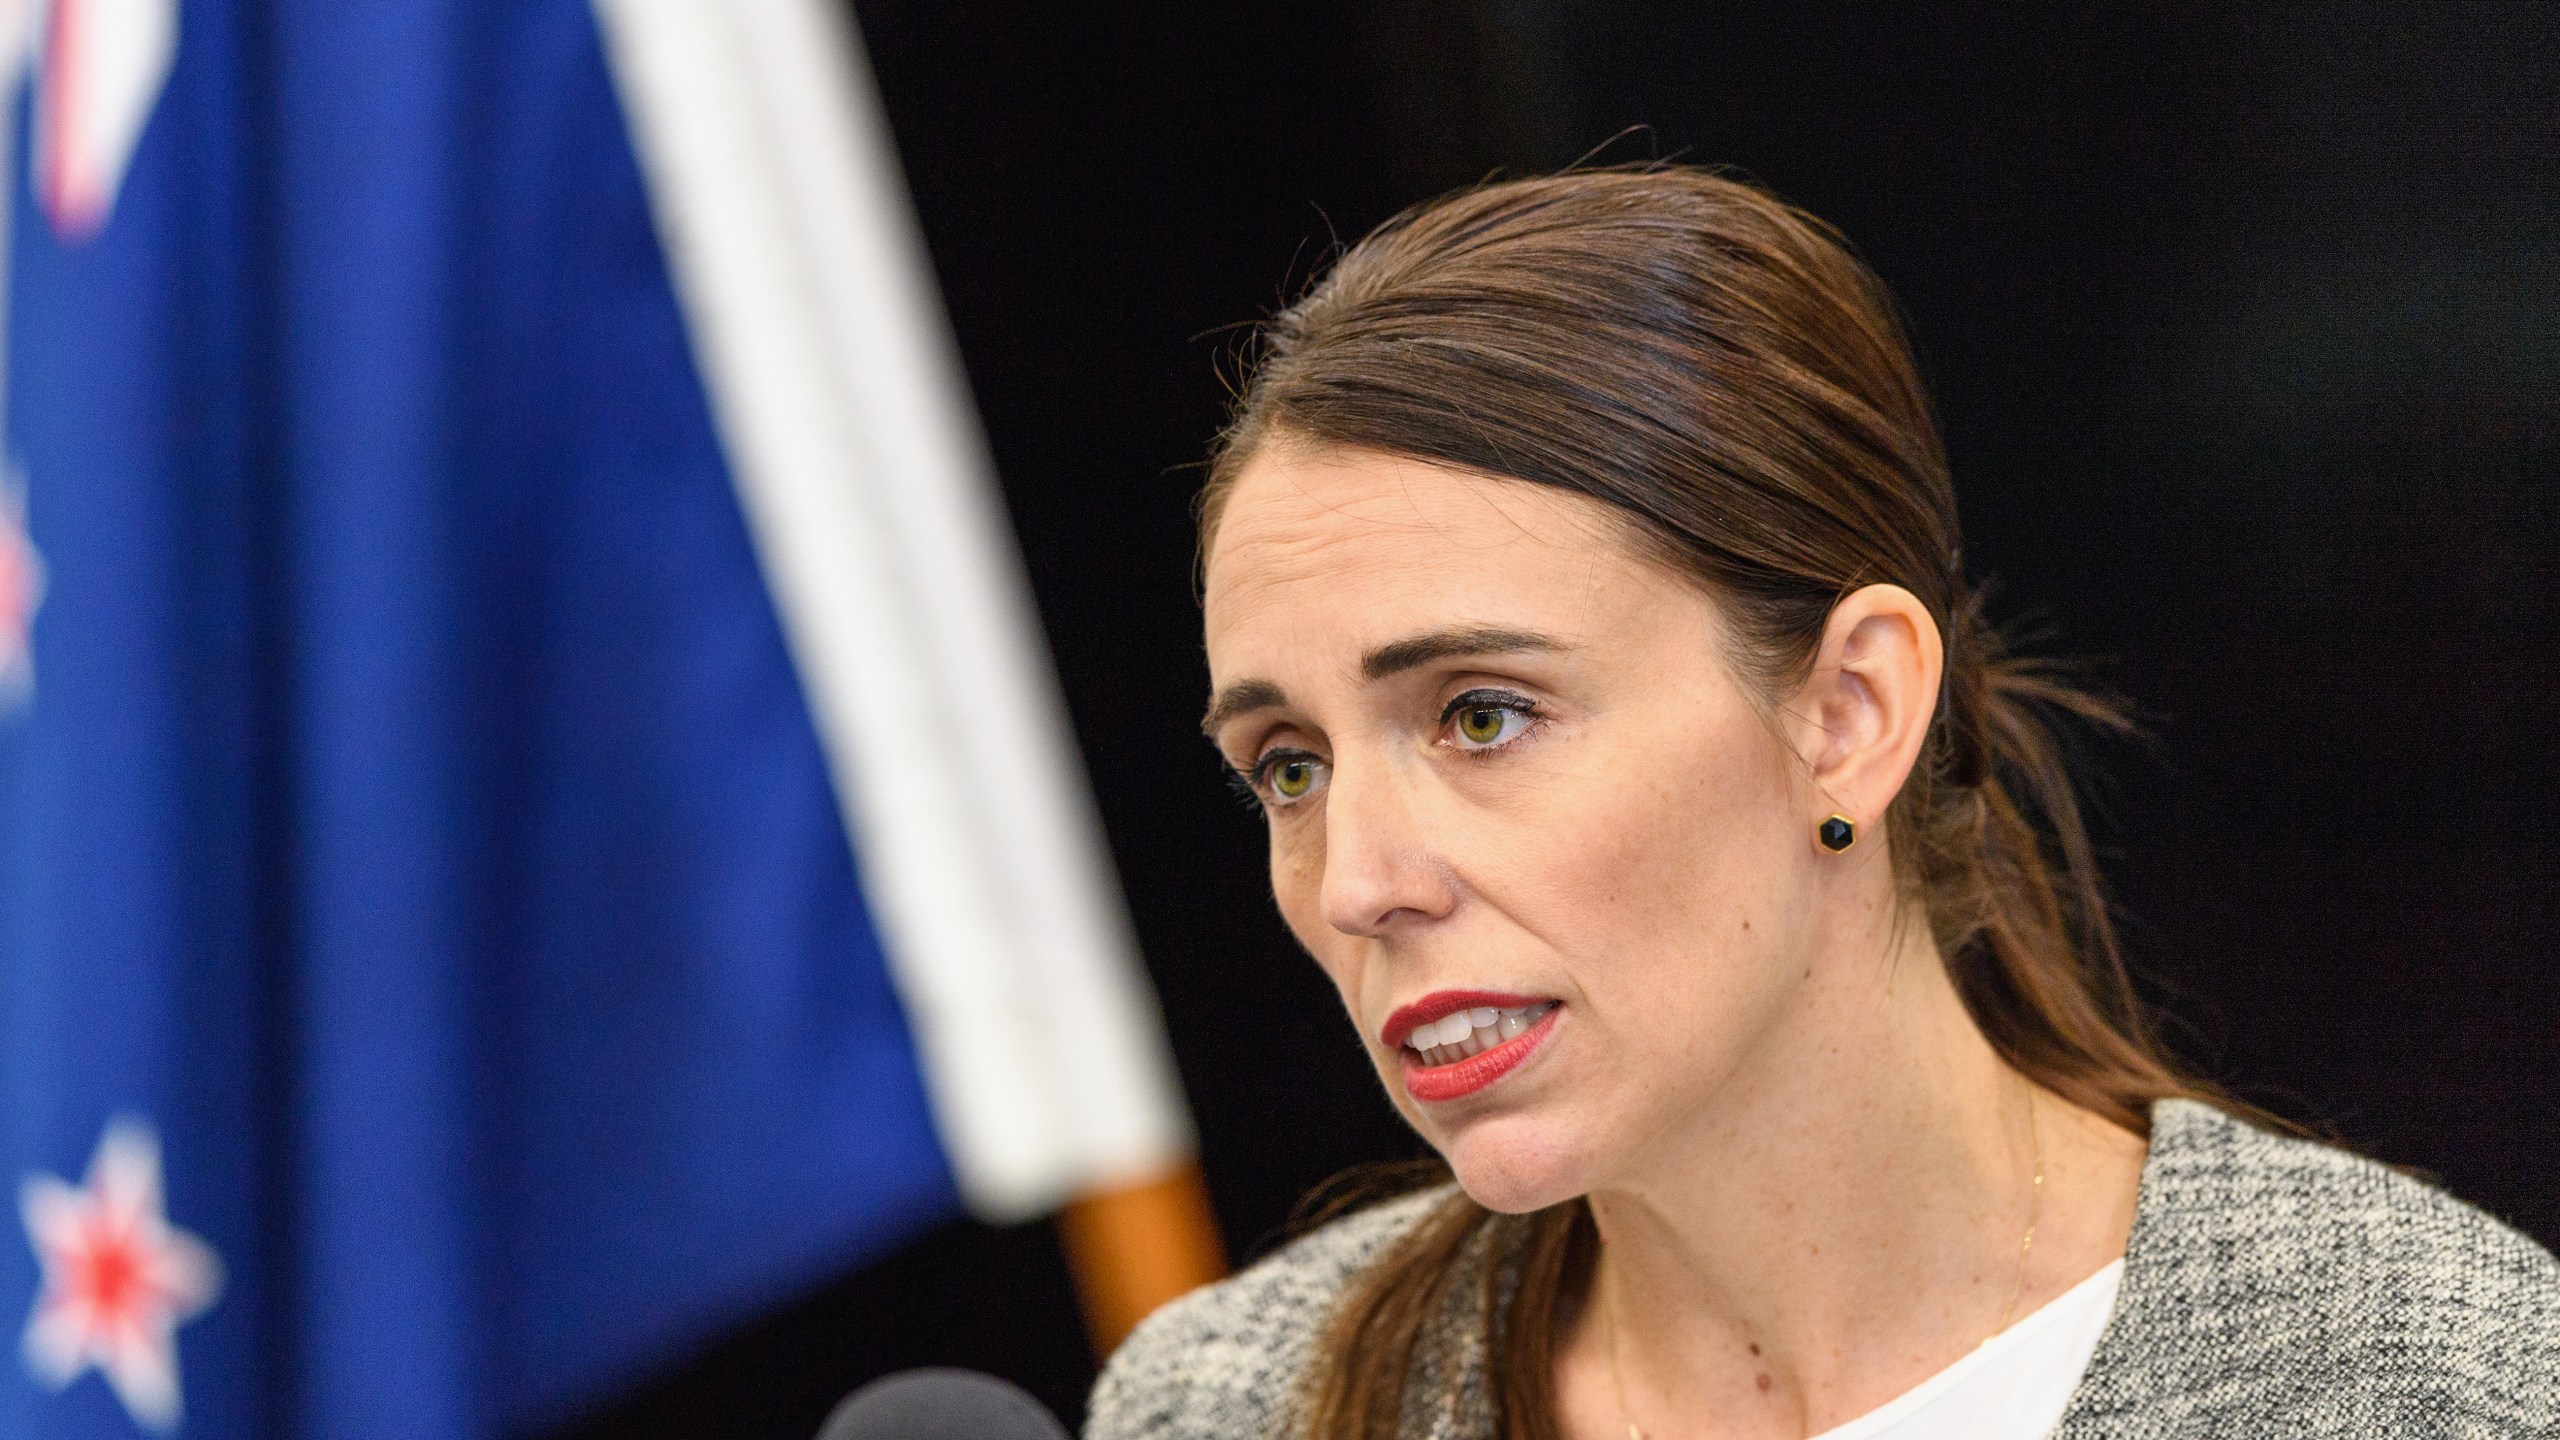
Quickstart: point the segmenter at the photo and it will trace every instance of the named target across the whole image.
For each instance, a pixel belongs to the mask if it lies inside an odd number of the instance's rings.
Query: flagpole
[[[1069,1202],[1058,1214],[1057,1225],[1097,1359],[1106,1359],[1149,1313],[1170,1301],[1226,1275],[1227,1259],[1210,1206],[1203,1175],[1197,1163],[1185,1163],[1154,1177],[1085,1194]]]
[[[597,0],[597,12],[740,499],[837,784],[860,872],[960,1196],[980,1219],[1009,1224],[1054,1214],[1097,1351],[1108,1354],[1151,1309],[1226,1272],[1173,1060],[1121,901],[891,138],[850,15],[825,0]]]

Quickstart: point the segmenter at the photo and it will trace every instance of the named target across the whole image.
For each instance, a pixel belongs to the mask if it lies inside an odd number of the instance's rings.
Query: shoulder
[[[2160,1146],[2156,1182],[2177,1204],[2162,1218],[2173,1235],[2184,1231],[2259,1259],[2218,1268],[2230,1286],[2285,1291],[2308,1307],[2387,1298],[2394,1302],[2388,1314],[2369,1318],[2431,1329],[2442,1343],[2527,1340],[2544,1350],[2560,1340],[2560,1263],[2535,1241],[2432,1185],[2375,1161],[2316,1141],[2277,1135],[2193,1102],[2165,1102],[2159,1122],[2168,1142]]]
[[[1286,1434],[1293,1420],[1296,1391],[1331,1306],[1350,1281],[1450,1195],[1449,1187],[1398,1198],[1331,1222],[1291,1243],[1233,1278],[1194,1292],[1150,1315],[1109,1360],[1092,1394],[1086,1440],[1229,1440]]]
[[[2302,1434],[2508,1434],[2560,1424],[2560,1261],[2529,1238],[2431,1185],[2338,1148],[2262,1130],[2202,1104],[2172,1100],[2155,1107],[2153,1143],[2117,1314],[2100,1354],[2153,1398],[2145,1407],[2184,1406],[2194,1419],[2247,1418]]]

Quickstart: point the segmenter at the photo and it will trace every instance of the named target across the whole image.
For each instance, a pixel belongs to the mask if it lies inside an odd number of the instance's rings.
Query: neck
[[[1874,1408],[1960,1356],[2015,1314],[2022,1315],[2122,1252],[2141,1142],[2037,1089],[2002,1061],[1970,1019],[1921,923],[1911,923],[1902,944],[1847,947],[1868,960],[1817,968],[1792,1019],[1719,1087],[1714,1103],[1645,1147],[1645,1165],[1589,1197],[1603,1245],[1591,1298],[1616,1324],[1578,1327],[1577,1346],[1611,1329],[1630,1391],[1654,1396],[1654,1414],[1758,1412],[1771,1432],[1809,1434]],[[2033,1208],[2039,1215],[2036,1265],[2022,1265],[2021,1240]],[[2042,1150],[2049,1179],[2040,1202],[2031,1183]]]

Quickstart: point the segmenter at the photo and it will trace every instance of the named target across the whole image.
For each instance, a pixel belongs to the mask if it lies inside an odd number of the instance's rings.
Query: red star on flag
[[[25,695],[33,678],[31,633],[34,615],[42,596],[44,580],[41,560],[25,530],[23,492],[13,487],[0,487],[0,712]]]
[[[20,1210],[42,1272],[42,1285],[22,1341],[29,1372],[50,1388],[61,1390],[92,1366],[99,1370],[136,1424],[161,1434],[175,1431],[183,1411],[174,1332],[216,1300],[223,1280],[219,1259],[203,1241],[168,1224],[164,1213],[159,1145],[155,1132],[143,1122],[118,1118],[105,1129],[80,1188],[44,1174],[27,1176],[20,1189]]]

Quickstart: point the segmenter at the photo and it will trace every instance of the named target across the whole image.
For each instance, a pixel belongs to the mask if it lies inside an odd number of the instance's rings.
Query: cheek
[[[1353,947],[1321,917],[1321,897],[1324,869],[1320,827],[1308,835],[1273,826],[1269,838],[1269,867],[1273,896],[1282,917],[1296,939],[1343,992],[1348,1002],[1354,978],[1346,970]]]
[[[1639,940],[1643,950],[1684,949],[1679,938],[1709,939],[1782,897],[1794,854],[1784,843],[1792,807],[1784,770],[1771,745],[1747,735],[1732,742],[1685,752],[1615,755],[1598,760],[1571,803],[1553,807],[1537,827],[1548,839],[1531,874],[1557,907],[1577,913],[1584,933]]]
[[[1303,943],[1311,941],[1306,925],[1316,919],[1323,875],[1323,861],[1319,848],[1306,843],[1304,838],[1275,824],[1270,826],[1267,840],[1270,877],[1273,896],[1284,918]]]
[[[1499,891],[1512,918],[1564,958],[1606,1069],[1639,1088],[1656,1088],[1673,1075],[1718,1074],[1783,1007],[1799,972],[1804,896],[1785,757],[1752,716],[1749,729],[1685,748],[1646,744],[1594,759],[1571,784],[1555,786],[1520,830]]]

